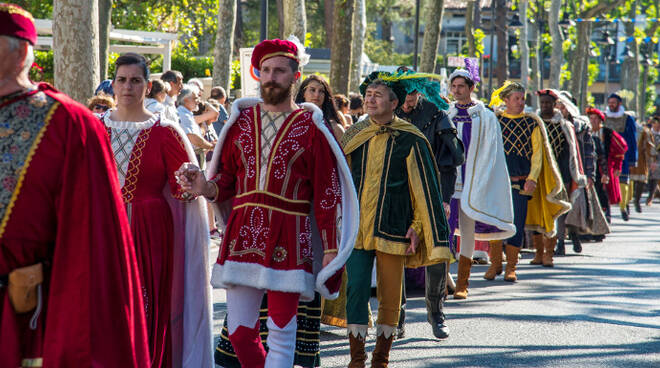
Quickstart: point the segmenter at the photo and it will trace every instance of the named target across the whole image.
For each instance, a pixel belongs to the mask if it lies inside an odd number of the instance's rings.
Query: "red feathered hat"
[[[260,70],[261,64],[266,60],[273,57],[280,56],[286,57],[294,60],[300,62],[298,55],[298,48],[295,43],[287,40],[275,39],[270,40],[264,40],[255,47],[252,54],[251,63],[254,68]]]
[[[601,120],[604,121],[606,120],[604,113],[598,109],[593,107],[589,107],[586,109],[586,113],[587,115],[594,114],[598,115]]]
[[[0,35],[9,36],[22,39],[27,41],[34,45],[37,40],[37,33],[32,15],[24,9],[16,5],[7,3],[0,3]]]

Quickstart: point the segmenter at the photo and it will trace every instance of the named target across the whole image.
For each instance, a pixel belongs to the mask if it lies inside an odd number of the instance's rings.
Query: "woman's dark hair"
[[[134,53],[126,53],[119,56],[115,62],[115,75],[118,70],[120,66],[129,65],[137,65],[141,67],[145,80],[149,81],[149,74],[150,74],[146,59],[141,55]]]
[[[341,94],[336,94],[334,95],[335,105],[340,109],[346,106],[348,109],[350,102],[349,100],[345,95]]]
[[[159,93],[163,92],[167,92],[167,90],[163,81],[157,79],[152,81],[152,86],[150,91],[147,97],[151,98],[155,98]]]
[[[351,94],[350,99],[350,104],[349,109],[354,110],[363,107],[364,103],[364,100],[361,95],[357,94]]]
[[[315,81],[322,85],[324,90],[324,100],[321,109],[325,120],[334,122],[338,124],[342,125],[342,120],[340,120],[337,109],[333,98],[331,89],[328,83],[324,78],[317,75],[310,75],[302,82],[296,95],[295,102],[298,104],[305,102],[304,97],[304,91],[312,81]]]

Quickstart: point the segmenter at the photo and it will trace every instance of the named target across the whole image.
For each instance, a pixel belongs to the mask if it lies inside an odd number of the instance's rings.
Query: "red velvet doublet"
[[[314,252],[335,251],[337,247],[337,223],[338,209],[341,204],[341,191],[335,158],[327,139],[314,123],[311,112],[300,109],[293,112],[288,116],[273,141],[269,157],[261,157],[261,116],[260,105],[242,110],[237,121],[229,128],[221,153],[216,175],[212,180],[218,187],[218,202],[233,198],[232,208],[216,267],[221,269],[221,282],[225,284],[237,284],[264,289],[300,293],[308,297],[314,290],[313,264]],[[317,227],[323,249],[312,250],[312,226]],[[262,160],[267,160],[264,187],[260,186],[261,166]]]

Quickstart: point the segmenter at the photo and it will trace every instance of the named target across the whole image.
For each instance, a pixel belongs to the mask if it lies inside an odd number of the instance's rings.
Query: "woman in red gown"
[[[105,114],[103,120],[109,134],[118,171],[122,194],[134,239],[138,266],[141,274],[152,367],[212,367],[212,337],[210,319],[210,298],[208,276],[208,251],[209,243],[205,204],[202,199],[193,200],[179,188],[173,173],[184,163],[195,160],[191,146],[181,129],[174,123],[161,119],[159,114],[154,115],[143,106],[144,98],[151,86],[145,59],[140,55],[129,53],[117,58],[113,85],[118,107]]]

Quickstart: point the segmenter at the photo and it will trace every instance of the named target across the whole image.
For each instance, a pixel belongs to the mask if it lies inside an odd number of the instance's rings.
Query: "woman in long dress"
[[[117,58],[113,84],[118,108],[108,111],[102,118],[110,137],[124,201],[134,239],[138,265],[141,274],[144,303],[152,367],[178,367],[183,366],[212,367],[212,343],[209,284],[207,271],[209,241],[205,206],[202,199],[193,199],[181,190],[173,174],[184,162],[194,162],[194,155],[185,135],[176,124],[162,119],[159,114],[153,114],[144,107],[144,99],[151,86],[145,59],[140,55],[129,53]]]

